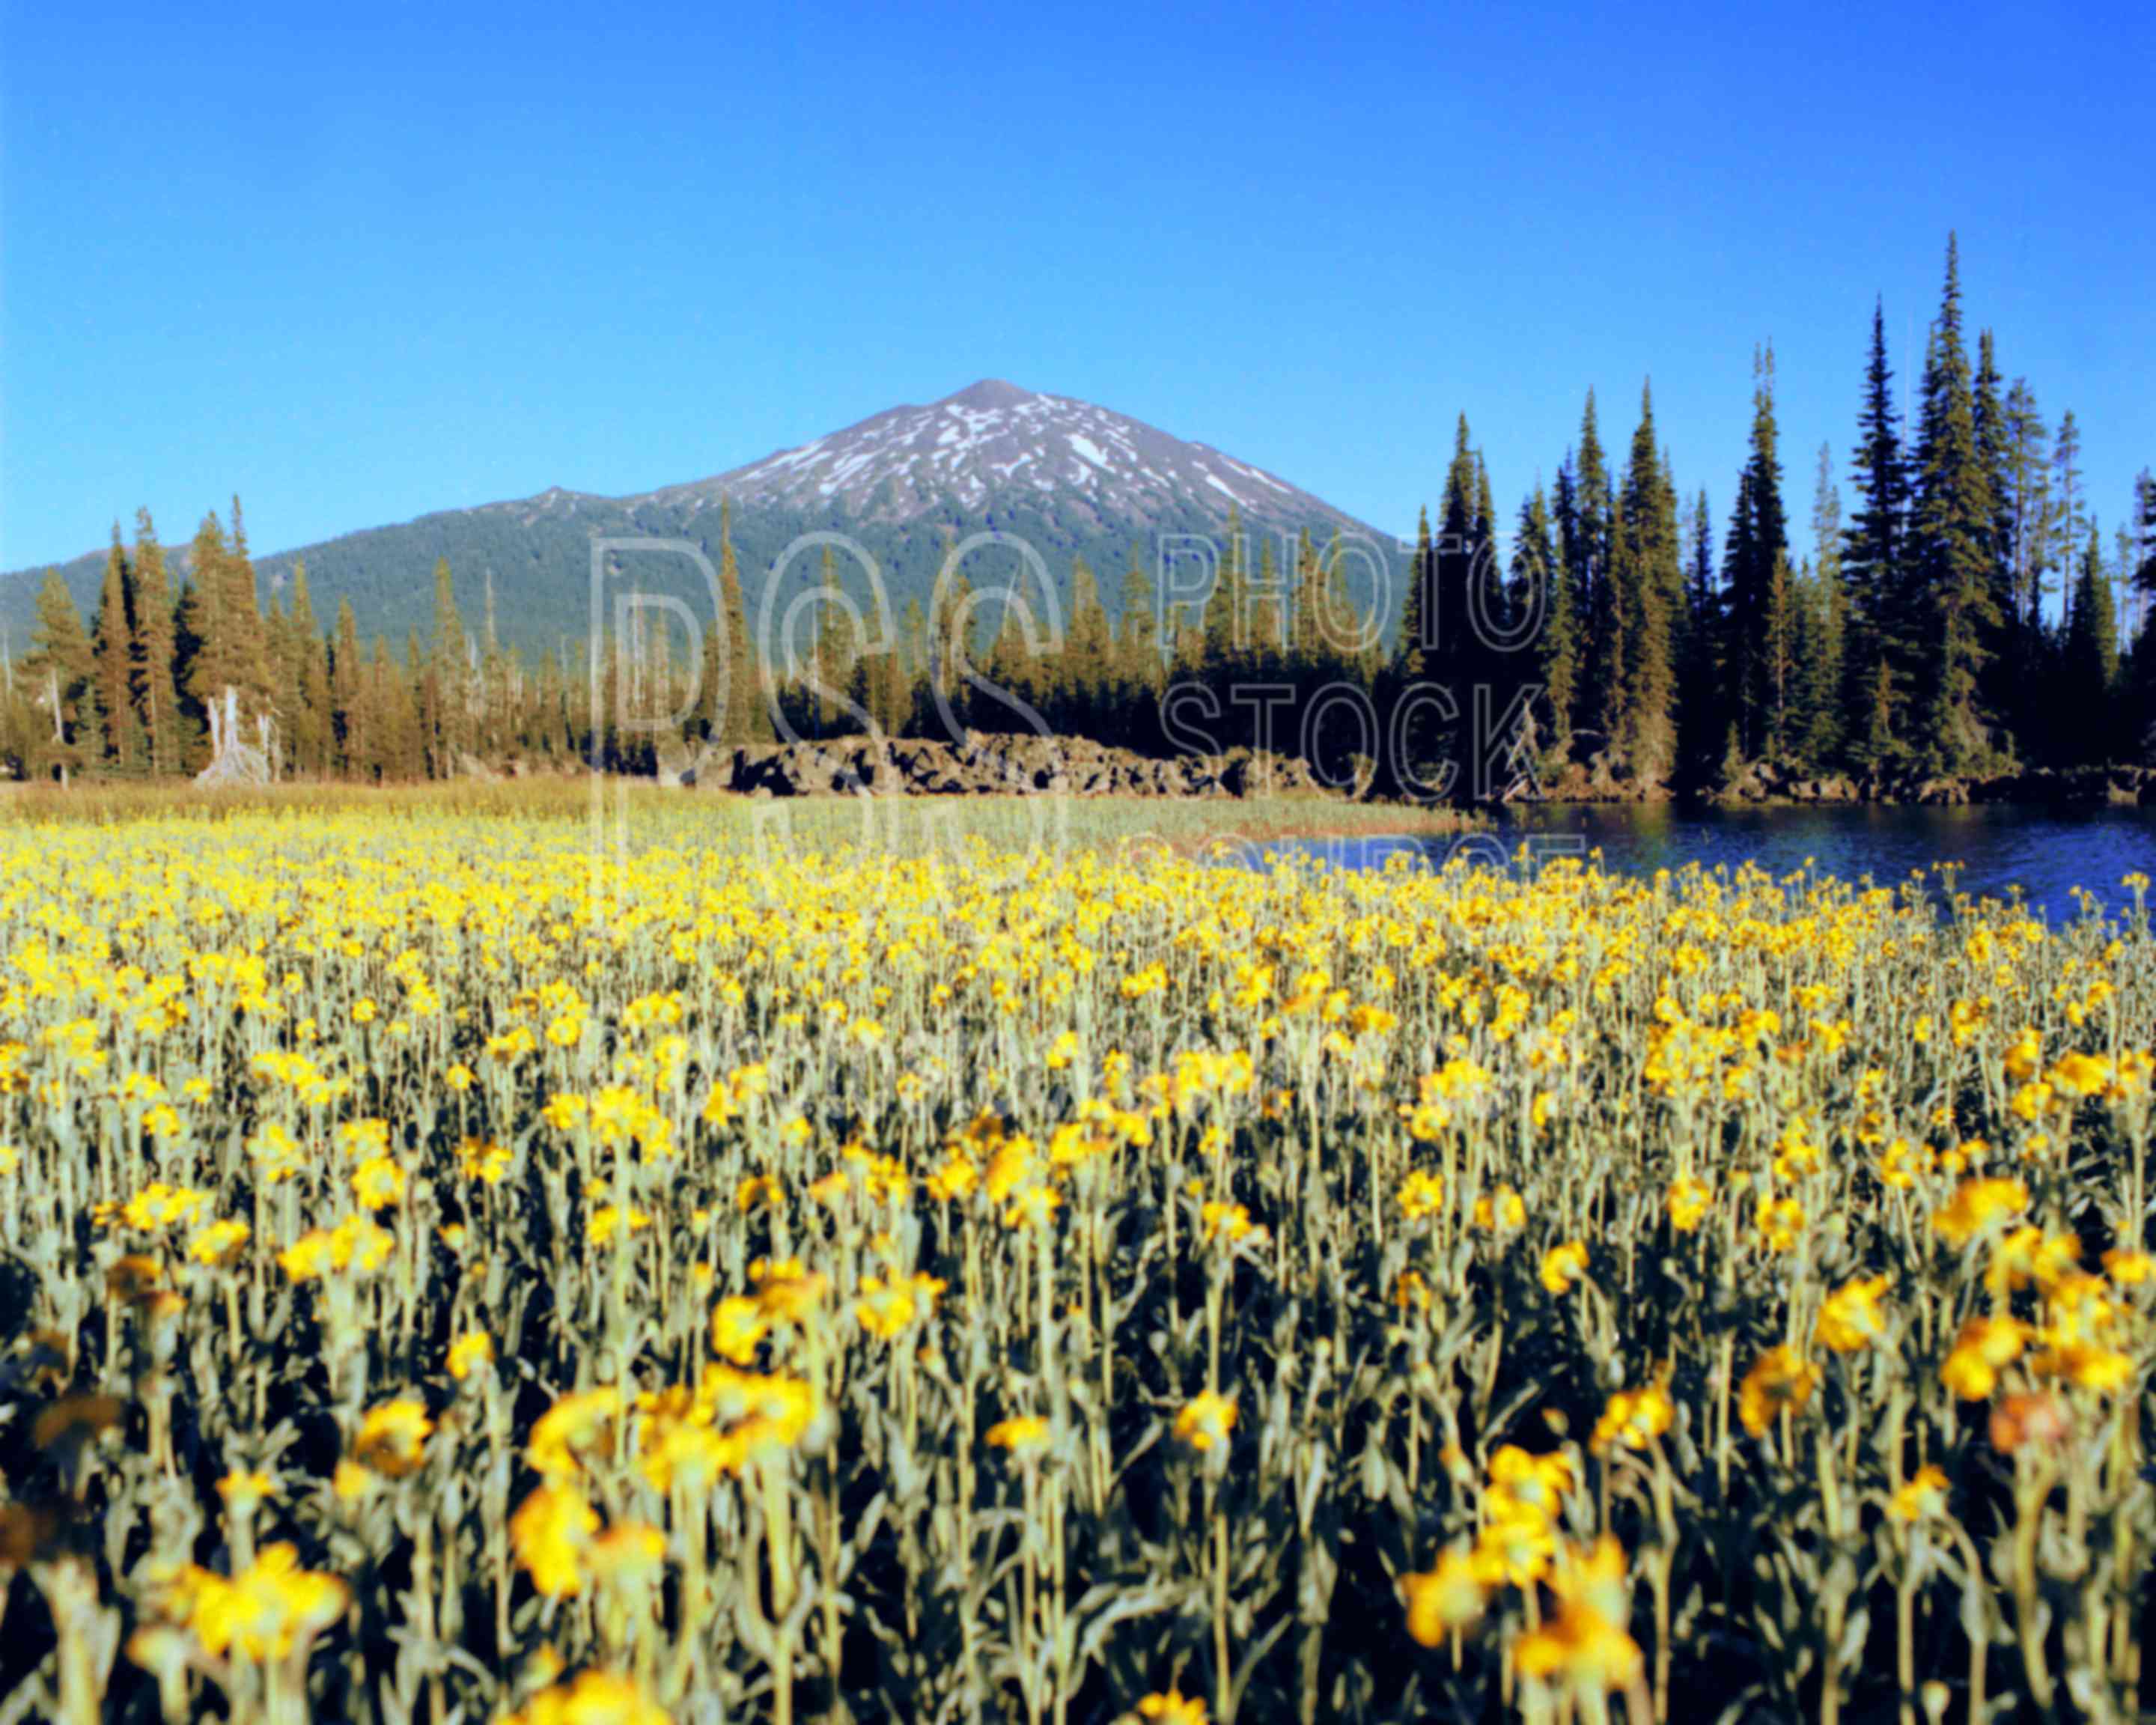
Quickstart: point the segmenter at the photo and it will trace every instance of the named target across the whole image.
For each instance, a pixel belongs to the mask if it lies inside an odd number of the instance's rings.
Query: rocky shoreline
[[[662,783],[766,798],[865,792],[875,795],[987,795],[1056,791],[1073,795],[1242,798],[1276,794],[1322,794],[1327,789],[1301,758],[1240,749],[1219,755],[1155,758],[1084,739],[970,733],[957,745],[938,740],[844,738],[820,744],[812,742],[709,747],[659,762]]]
[[[1926,806],[2000,805],[2084,809],[2156,807],[2156,768],[2118,765],[2058,769],[2031,768],[1990,775],[1938,776],[1919,774],[1818,775],[1768,762],[1753,762],[1729,785],[1689,795],[1659,781],[1640,783],[1574,768],[1552,783],[1514,800],[1533,803],[1657,803],[1682,801],[1722,806],[1922,805]]]
[[[1056,792],[1078,796],[1250,798],[1276,795],[1364,802],[1323,783],[1301,757],[1238,748],[1219,754],[1154,757],[1086,738],[969,733],[957,744],[928,739],[849,737],[824,742],[662,749],[655,775],[660,785],[762,798],[860,793],[899,796],[977,796]],[[1908,774],[1819,775],[1768,762],[1752,763],[1732,784],[1692,792],[1660,780],[1639,780],[1598,763],[1575,765],[1548,783],[1515,788],[1496,801],[1523,805],[1661,803],[1745,807],[2020,805],[2056,809],[2156,807],[2156,768],[2135,766],[2036,768],[1978,777]],[[533,777],[550,769],[517,759],[494,769],[468,756],[461,764],[465,776],[477,778]]]

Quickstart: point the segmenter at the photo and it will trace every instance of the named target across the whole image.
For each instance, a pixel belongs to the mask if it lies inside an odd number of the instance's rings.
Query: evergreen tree
[[[1675,624],[1684,588],[1675,494],[1668,481],[1656,437],[1650,386],[1643,385],[1640,422],[1631,441],[1619,512],[1621,528],[1612,566],[1612,587],[1625,604],[1624,630],[1628,644],[1619,732],[1635,778],[1649,783],[1666,779],[1676,763]]]
[[[2080,565],[2062,649],[2063,686],[2071,698],[2061,706],[2070,723],[2066,739],[2072,761],[2102,763],[2128,752],[2115,732],[2116,716],[2112,698],[2118,670],[2116,613],[2110,581],[2103,566],[2100,533],[2092,518]]]
[[[1727,708],[1736,723],[1738,747],[1747,759],[1776,754],[1785,746],[1790,592],[1786,514],[1782,499],[1774,391],[1774,361],[1771,344],[1755,357],[1753,424],[1748,461],[1741,474],[1723,564],[1729,608]]]
[[[722,499],[721,514],[720,581],[721,602],[726,614],[725,672],[726,701],[724,713],[716,718],[716,734],[727,745],[776,741],[768,703],[762,699],[757,644],[753,637],[732,536],[730,499]]]
[[[1721,705],[1723,680],[1722,656],[1727,627],[1715,562],[1712,520],[1704,489],[1697,495],[1686,524],[1686,622],[1679,671],[1680,745],[1683,777],[1694,786],[1707,784],[1714,778],[1725,742],[1727,721]]]
[[[1627,668],[1625,622],[1629,609],[1613,584],[1612,559],[1614,496],[1599,433],[1594,392],[1587,394],[1576,458],[1569,464],[1572,480],[1569,511],[1559,505],[1560,530],[1569,517],[1570,531],[1562,534],[1567,575],[1573,583],[1576,613],[1587,621],[1585,671],[1579,698],[1585,721],[1575,727],[1586,732],[1598,747],[1607,747],[1621,741],[1622,707]]]
[[[1120,653],[1123,676],[1136,687],[1150,691],[1158,688],[1162,670],[1156,591],[1138,546],[1134,542],[1127,565],[1119,596]]]
[[[57,570],[49,571],[38,596],[32,650],[24,664],[48,730],[42,729],[35,744],[34,763],[43,771],[56,773],[64,785],[74,773],[100,762],[105,749],[98,706],[95,653],[75,605]]]
[[[1963,340],[1957,247],[1950,235],[1941,312],[1933,326],[1922,382],[1922,402],[1915,459],[1916,485],[1910,523],[1910,555],[1922,597],[1925,758],[1935,771],[1961,773],[1980,770],[1994,758],[1983,698],[1988,633],[1997,623],[1991,553],[1996,525],[1994,501],[1977,444],[1970,367]]]
[[[367,777],[374,765],[367,711],[368,675],[358,639],[355,615],[348,595],[339,599],[331,666],[331,706],[337,762],[344,773],[352,777]]]
[[[1972,382],[1972,410],[1978,462],[1984,475],[1991,506],[1990,531],[1985,542],[1991,614],[1984,644],[1987,660],[1982,695],[1983,708],[1999,720],[2010,739],[2019,670],[2024,657],[2016,608],[2012,546],[2010,421],[2006,410],[1992,331],[1979,331],[1976,367]]]
[[[330,767],[331,719],[326,649],[312,607],[305,561],[296,560],[293,568],[291,607],[287,623],[287,650],[290,667],[287,680],[294,698],[285,721],[292,761],[299,771],[319,776]]]
[[[131,681],[132,701],[140,716],[148,768],[155,775],[175,774],[182,770],[183,742],[182,703],[175,672],[177,659],[173,595],[170,590],[165,557],[148,510],[138,508],[132,563],[134,589],[134,660]]]
[[[147,766],[146,747],[133,697],[132,678],[136,650],[129,605],[132,576],[116,521],[113,525],[99,603],[90,630],[97,705],[105,721],[105,766],[119,775],[139,775]]]
[[[1909,483],[1892,393],[1881,303],[1876,302],[1858,444],[1854,454],[1852,478],[1859,500],[1846,531],[1842,565],[1850,624],[1845,647],[1844,708],[1854,729],[1848,745],[1852,763],[1862,770],[1882,767],[1896,750],[1913,649],[1906,550]]]
[[[1578,671],[1578,625],[1573,609],[1573,588],[1562,572],[1546,490],[1539,483],[1521,507],[1511,567],[1518,604],[1531,603],[1532,593],[1539,592],[1544,620],[1537,638],[1537,674],[1543,691],[1538,713],[1538,752],[1543,772],[1551,775],[1560,774],[1569,762],[1573,742],[1572,714]]]
[[[1843,663],[1848,626],[1847,593],[1842,573],[1842,505],[1834,479],[1830,446],[1822,444],[1819,451],[1812,513],[1814,556],[1810,592],[1811,617],[1804,666],[1806,717],[1801,752],[1815,770],[1825,770],[1843,757],[1845,743]]]
[[[429,773],[437,779],[454,776],[459,756],[469,748],[465,696],[467,655],[466,638],[454,594],[452,574],[446,557],[439,557],[434,567],[434,617],[432,647],[413,678],[419,691],[419,715]]]
[[[2081,465],[2082,440],[2076,416],[2070,408],[2063,415],[2057,429],[2052,457],[2055,491],[2054,533],[2061,566],[2073,565],[2077,569],[2077,561],[2086,539],[2087,519],[2085,511],[2084,477]]]

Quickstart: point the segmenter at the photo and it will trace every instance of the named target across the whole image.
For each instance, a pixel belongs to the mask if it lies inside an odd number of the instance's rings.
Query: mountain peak
[[[927,407],[901,406],[706,481],[654,494],[654,501],[709,506],[728,496],[741,508],[781,508],[805,517],[887,524],[1050,510],[1076,530],[1112,524],[1120,531],[1199,517],[1224,518],[1233,507],[1250,526],[1329,522],[1348,529],[1359,526],[1342,512],[1254,466],[1086,401],[1027,390],[1004,379],[986,378]]]
[[[1034,393],[1001,379],[984,378],[934,404],[938,407],[956,406],[983,410],[1014,407],[1035,398]]]

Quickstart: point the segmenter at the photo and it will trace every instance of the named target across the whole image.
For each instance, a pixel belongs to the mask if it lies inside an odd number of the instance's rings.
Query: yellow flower
[[[670,1716],[630,1677],[595,1670],[582,1671],[571,1683],[546,1689],[531,1697],[522,1708],[503,1717],[500,1725],[670,1725]]]
[[[387,1157],[372,1157],[360,1164],[352,1175],[353,1189],[359,1203],[366,1209],[379,1211],[400,1201],[406,1189],[406,1176],[396,1163]]]
[[[712,1353],[739,1367],[752,1363],[757,1348],[769,1332],[770,1323],[757,1300],[733,1295],[721,1301],[714,1311],[710,1331]]]
[[[2026,1188],[2017,1179],[2005,1178],[1980,1178],[1964,1182],[1954,1193],[1948,1204],[1932,1215],[1932,1228],[1957,1249],[1965,1245],[1994,1220],[2025,1211],[2030,1200]]]
[[[1897,1521],[1907,1524],[1935,1519],[1943,1514],[1948,1500],[1948,1482],[1943,1471],[1935,1465],[1928,1465],[1894,1491],[1889,1503],[1889,1514]]]
[[[451,1377],[460,1383],[469,1378],[475,1369],[494,1359],[494,1343],[487,1332],[476,1330],[466,1332],[452,1344],[447,1357],[447,1367]]]
[[[1263,1240],[1266,1230],[1253,1224],[1244,1204],[1208,1201],[1200,1208],[1203,1239],[1209,1243],[1218,1240],[1231,1246],[1247,1240]]]
[[[1454,1631],[1470,1626],[1482,1615],[1496,1576],[1491,1564],[1466,1545],[1454,1545],[1442,1552],[1434,1571],[1402,1575],[1399,1585],[1405,1603],[1408,1633],[1419,1645],[1430,1648],[1443,1644]]]
[[[2077,1387],[2113,1394],[2126,1389],[2133,1381],[2136,1371],[2133,1358],[2123,1352],[2077,1339],[2051,1348],[2030,1358],[2030,1368],[2042,1376],[2065,1378]]]
[[[1575,1487],[1577,1480],[1571,1457],[1561,1451],[1536,1455],[1514,1445],[1502,1445],[1491,1458],[1484,1509],[1492,1522],[1524,1522],[1547,1527],[1556,1522],[1563,1495]]]
[[[1048,1420],[1034,1414],[1004,1420],[992,1425],[985,1434],[985,1441],[990,1445],[1019,1455],[1032,1453],[1045,1447],[1051,1434]]]
[[[1636,1389],[1620,1389],[1610,1395],[1592,1435],[1589,1446],[1594,1454],[1603,1454],[1616,1445],[1635,1451],[1647,1449],[1651,1440],[1668,1433],[1674,1421],[1674,1405],[1664,1380]]]
[[[389,1478],[401,1478],[416,1471],[423,1463],[424,1440],[434,1428],[423,1403],[405,1398],[370,1409],[363,1417],[354,1445],[353,1456],[361,1465]]]
[[[1584,1276],[1589,1263],[1589,1251],[1583,1242],[1574,1240],[1563,1242],[1547,1250],[1541,1261],[1539,1275],[1542,1284],[1552,1294],[1563,1296]]]
[[[1697,1230],[1711,1207],[1712,1200],[1712,1189],[1697,1178],[1684,1175],[1671,1182],[1667,1196],[1667,1205],[1672,1227],[1681,1234]]]
[[[1397,1202],[1401,1214],[1409,1220],[1420,1220],[1435,1215],[1442,1209],[1444,1199],[1444,1183],[1440,1176],[1421,1170],[1414,1170],[1409,1173],[1400,1187]]]
[[[249,1507],[274,1494],[276,1484],[271,1476],[259,1471],[235,1471],[218,1481],[217,1489],[221,1498],[234,1509]]]
[[[1977,1316],[1964,1322],[1941,1372],[1942,1383],[1958,1398],[1966,1400],[1987,1400],[1996,1388],[1998,1372],[2020,1357],[2027,1342],[2027,1327],[2011,1317]]]
[[[1823,1378],[1819,1366],[1807,1361],[1792,1347],[1782,1345],[1769,1349],[1755,1362],[1742,1382],[1739,1396],[1739,1418],[1746,1430],[1755,1438],[1765,1435],[1778,1413],[1800,1414]]]
[[[217,1659],[233,1654],[259,1663],[284,1659],[343,1615],[349,1599],[349,1588],[336,1576],[300,1569],[294,1546],[281,1543],[264,1548],[254,1563],[230,1580],[207,1570],[190,1569],[182,1579],[179,1590],[186,1619],[207,1653]]]
[[[222,1219],[213,1222],[198,1232],[188,1248],[188,1257],[193,1263],[214,1267],[229,1265],[251,1237],[251,1229],[246,1222],[233,1219]]]
[[[1204,1702],[1200,1698],[1183,1697],[1178,1688],[1172,1688],[1168,1692],[1148,1694],[1139,1702],[1137,1711],[1141,1717],[1157,1725],[1207,1725],[1208,1715]]]
[[[1598,1611],[1576,1606],[1520,1638],[1514,1649],[1515,1663],[1522,1676],[1532,1681],[1562,1685],[1582,1694],[1596,1694],[1625,1688],[1639,1681],[1643,1663],[1641,1651],[1627,1630]]]
[[[1815,1334],[1820,1344],[1837,1353],[1853,1353],[1874,1344],[1886,1334],[1886,1315],[1879,1301],[1888,1284],[1889,1277],[1881,1275],[1849,1281],[1829,1296],[1822,1305]]]
[[[510,1525],[511,1538],[518,1562],[529,1573],[539,1594],[555,1599],[577,1594],[583,1587],[583,1557],[600,1525],[598,1516],[580,1492],[567,1485],[548,1483],[534,1489],[513,1515]]]
[[[563,1396],[534,1423],[526,1449],[526,1458],[535,1471],[551,1481],[573,1476],[582,1455],[600,1447],[623,1409],[620,1391],[608,1385],[588,1391]]]
[[[1203,1453],[1226,1442],[1236,1423],[1237,1409],[1235,1400],[1209,1391],[1199,1394],[1179,1410],[1173,1422],[1173,1435],[1195,1451]]]
[[[1500,1233],[1515,1230],[1524,1225],[1526,1216],[1524,1200],[1511,1185],[1501,1185],[1493,1191],[1479,1195],[1475,1203],[1472,1219],[1475,1225],[1487,1232]]]
[[[1755,1225],[1761,1244],[1768,1251],[1779,1253],[1792,1250],[1802,1236],[1808,1218],[1802,1204],[1794,1199],[1776,1199],[1764,1195],[1758,1201],[1755,1213]]]

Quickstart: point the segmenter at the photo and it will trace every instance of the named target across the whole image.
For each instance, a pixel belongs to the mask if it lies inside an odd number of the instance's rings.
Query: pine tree
[[[1599,433],[1594,393],[1590,388],[1586,397],[1577,455],[1571,464],[1571,507],[1558,510],[1561,530],[1569,516],[1570,531],[1563,534],[1566,572],[1573,586],[1575,610],[1587,624],[1584,676],[1579,699],[1585,721],[1577,726],[1605,747],[1620,742],[1623,694],[1627,672],[1625,620],[1630,609],[1613,584],[1612,551],[1614,501]]]
[[[1963,341],[1957,245],[1950,235],[1941,312],[1933,326],[1922,387],[1922,404],[1915,459],[1916,487],[1910,524],[1910,555],[1922,598],[1926,761],[1937,771],[1964,773],[1987,767],[1994,757],[1982,699],[1989,630],[1997,624],[1991,555],[1995,516],[1990,487],[1977,446],[1970,368]]]
[[[1146,567],[1140,546],[1133,542],[1119,593],[1119,647],[1123,675],[1136,687],[1147,690],[1157,689],[1162,671],[1156,589]]]
[[[291,605],[287,624],[286,650],[292,665],[288,680],[294,694],[294,706],[285,720],[291,757],[298,770],[314,776],[326,773],[330,763],[331,710],[326,643],[312,607],[305,561],[296,559],[293,567]]]
[[[1738,747],[1747,759],[1778,753],[1784,746],[1790,600],[1786,514],[1782,499],[1775,408],[1774,353],[1770,344],[1755,357],[1753,424],[1748,461],[1740,476],[1724,562],[1729,608],[1727,709],[1736,726]]]
[[[445,557],[438,558],[434,570],[434,618],[432,647],[414,680],[420,692],[419,716],[429,773],[439,779],[454,776],[459,755],[468,750],[465,691],[467,657],[466,637],[455,598],[451,569]]]
[[[2054,533],[2061,565],[2078,567],[2077,560],[2086,538],[2087,519],[2085,511],[2084,477],[2081,465],[2082,440],[2076,416],[2070,408],[2065,412],[2057,429],[2052,455],[2055,495]]]
[[[34,759],[42,768],[56,773],[64,785],[73,773],[99,762],[104,752],[103,731],[98,706],[95,653],[74,601],[56,569],[49,572],[38,597],[32,650],[24,665],[49,728],[38,737]]]
[[[219,567],[222,593],[220,614],[226,635],[225,645],[233,681],[240,692],[243,718],[249,718],[264,705],[269,696],[270,661],[265,646],[256,572],[251,561],[241,501],[236,495],[231,499],[231,531]]]
[[[1856,729],[1848,743],[1851,762],[1861,770],[1882,767],[1897,747],[1912,645],[1906,549],[1909,485],[1892,393],[1881,303],[1876,302],[1864,400],[1851,475],[1859,501],[1846,531],[1842,565],[1850,624],[1845,652],[1845,709]]]
[[[1972,410],[1978,462],[1984,473],[1991,506],[1990,531],[1984,542],[1991,614],[1983,645],[1988,660],[1982,692],[1983,707],[2002,721],[2006,737],[2012,737],[2017,678],[2024,655],[2016,608],[2012,549],[2010,423],[2005,408],[1993,333],[1988,328],[1979,331],[1977,364],[1972,383]]]
[[[1669,485],[1656,437],[1650,386],[1642,385],[1640,417],[1629,453],[1619,513],[1622,526],[1612,564],[1612,586],[1627,608],[1623,620],[1628,649],[1618,736],[1623,742],[1634,776],[1643,783],[1661,782],[1671,772],[1676,759],[1675,626],[1684,586],[1674,492]]]
[[[763,697],[757,643],[752,635],[732,536],[730,499],[721,499],[721,518],[720,585],[726,619],[724,714],[716,720],[717,735],[727,745],[776,741],[768,702]]]
[[[1819,451],[1812,513],[1814,552],[1812,578],[1812,624],[1804,668],[1808,707],[1802,751],[1815,770],[1825,770],[1840,761],[1845,751],[1844,658],[1848,627],[1847,593],[1842,573],[1842,504],[1834,480],[1831,447],[1823,443]]]
[[[356,619],[348,595],[339,599],[331,667],[331,703],[338,762],[347,777],[367,777],[373,762],[367,707],[368,675],[357,632]]]
[[[1696,787],[1711,783],[1717,772],[1727,736],[1727,721],[1722,707],[1722,650],[1727,629],[1715,562],[1712,518],[1704,489],[1696,495],[1686,526],[1686,622],[1679,671],[1681,767],[1687,782]]]
[[[1534,593],[1539,593],[1544,620],[1537,639],[1537,672],[1543,691],[1539,706],[1539,754],[1543,771],[1552,775],[1561,773],[1569,762],[1573,741],[1572,714],[1578,671],[1578,628],[1573,608],[1571,583],[1563,578],[1556,547],[1548,498],[1540,483],[1522,506],[1511,564],[1517,606],[1529,604]]]
[[[170,590],[166,560],[148,510],[138,508],[132,563],[134,586],[134,661],[131,682],[132,701],[140,716],[149,771],[159,776],[182,771],[183,752],[182,701],[176,676],[177,649],[173,595]]]
[[[2102,762],[2127,753],[2116,733],[2113,696],[2118,671],[2115,600],[2102,559],[2100,535],[2095,521],[2090,520],[2061,651],[2063,685],[2071,698],[2061,707],[2070,717],[2067,741],[2071,758],[2078,762]]]
[[[118,523],[114,522],[98,607],[90,628],[97,705],[105,721],[105,766],[116,773],[131,777],[146,769],[146,751],[134,701],[132,685],[135,646],[129,604],[132,578]]]
[[[214,511],[206,515],[196,532],[189,553],[191,574],[182,594],[193,649],[187,655],[186,693],[205,712],[220,705],[225,688],[235,685],[241,674],[232,625],[225,619],[231,585],[226,566],[231,554],[222,522]]]
[[[2133,583],[2144,601],[2156,601],[2156,475],[2146,468],[2138,476],[2136,483],[2136,530],[2138,536],[2138,560]],[[2156,604],[2149,608],[2152,620],[2156,620]]]

